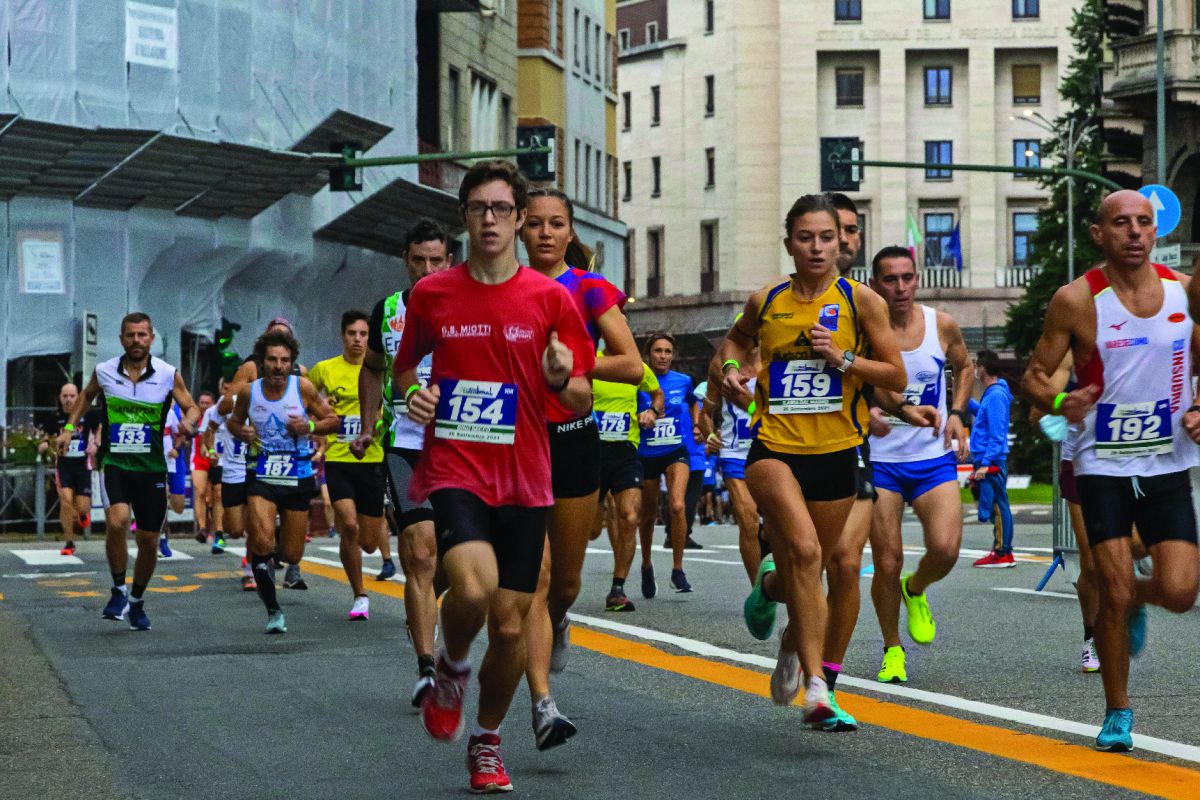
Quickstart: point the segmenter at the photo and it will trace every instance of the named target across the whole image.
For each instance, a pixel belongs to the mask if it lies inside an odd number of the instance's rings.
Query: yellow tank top
[[[800,301],[791,290],[791,279],[770,288],[759,310],[760,342],[763,363],[755,390],[756,408],[754,422],[756,437],[771,451],[795,454],[823,454],[842,450],[862,444],[868,411],[859,377],[841,373],[813,351],[808,333],[819,322],[832,331],[835,347],[861,355],[867,348],[859,327],[853,292],[857,281],[839,277],[816,300]]]

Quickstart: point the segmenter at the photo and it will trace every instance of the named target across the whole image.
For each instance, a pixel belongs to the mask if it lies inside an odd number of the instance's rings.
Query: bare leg
[[[659,484],[657,480],[647,480],[642,482],[641,497],[641,514],[639,530],[643,567],[652,567],[652,560],[653,536],[659,501]]]
[[[743,479],[730,478],[725,481],[729,492],[739,535],[739,552],[751,585],[754,583],[761,559],[761,550],[758,539],[759,515],[758,508]]]
[[[642,494],[638,488],[623,490],[609,501],[614,512],[610,517],[608,526],[610,542],[614,553],[614,564],[613,575],[614,579],[626,579],[630,571],[637,547],[636,539],[638,522],[641,510],[640,505]]]
[[[861,602],[860,577],[863,551],[870,534],[872,521],[872,500],[855,500],[848,516],[842,535],[829,562],[827,573],[829,615],[823,652],[823,660],[840,665],[845,655],[857,622]]]
[[[899,621],[901,598],[899,582],[904,558],[901,534],[901,526],[904,504],[902,496],[895,492],[877,487],[877,499],[874,504],[873,522],[870,535],[874,572],[871,588],[871,593],[885,648],[900,646]]]
[[[421,521],[407,527],[401,533],[398,545],[399,557],[406,580],[404,599],[407,622],[417,656],[433,655],[434,635],[438,611],[434,585],[434,578],[437,562],[437,551],[435,530],[433,521]]]
[[[948,480],[916,498],[913,503],[914,510],[923,527],[926,551],[920,560],[914,574],[908,579],[907,586],[910,595],[922,594],[929,586],[945,577],[956,564],[961,546],[963,524],[960,509],[960,491],[956,482]]]
[[[479,672],[480,695],[477,721],[482,728],[492,730],[500,728],[525,667],[525,644],[524,623],[529,612],[532,595],[499,588],[494,591],[488,611],[488,645]]]
[[[339,556],[352,590],[353,596],[357,597],[365,594],[362,577],[362,551],[359,545],[359,520],[355,504],[352,499],[346,498],[333,503],[334,518],[336,526],[340,534],[339,545]]]
[[[668,527],[673,553],[673,569],[682,569],[687,532],[686,503],[686,490],[690,473],[688,463],[676,463],[668,466],[666,472],[668,492],[668,504],[669,514]]]

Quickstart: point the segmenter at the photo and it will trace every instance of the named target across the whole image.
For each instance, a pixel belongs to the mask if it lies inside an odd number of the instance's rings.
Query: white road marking
[[[343,565],[339,561],[306,555],[303,560],[309,562],[339,569],[343,569]],[[397,574],[388,580],[400,583],[405,583],[405,579],[402,573],[398,570]],[[372,581],[377,579],[372,576],[370,577],[364,575],[364,582],[368,587]]]
[[[72,555],[65,556],[60,554],[58,550],[42,549],[27,550],[23,549],[14,549],[9,552],[21,559],[27,564],[33,566],[55,566],[78,565],[84,564],[83,560],[76,556]]]
[[[318,546],[316,549],[326,552],[335,553],[340,553],[339,547],[335,546]],[[369,553],[362,553],[363,559],[382,558],[382,557],[377,550],[376,552],[368,554]],[[336,565],[341,566],[340,561]]]
[[[1101,729],[1097,726],[945,694],[857,678],[843,674],[838,681],[840,685],[897,697],[921,704],[935,705],[1027,726],[1094,739]],[[610,620],[574,614],[570,615],[573,622],[621,633],[641,639],[666,644],[697,655],[770,669],[775,668],[775,658],[743,653],[700,641]],[[1134,733],[1133,738],[1136,748],[1200,764],[1200,747]]]
[[[1034,589],[1011,587],[992,587],[994,591],[998,591],[1025,594],[1037,596],[1044,596],[1064,598],[1074,600],[1078,599],[1077,595],[1073,594],[1044,590],[1040,592]]]
[[[172,548],[172,555],[169,557],[165,557],[159,554],[157,559],[159,562],[168,561],[173,561],[194,560],[194,557],[177,548]],[[138,552],[136,547],[128,548],[128,552],[131,557],[136,557]]]
[[[43,572],[27,573],[5,574],[0,577],[7,579],[20,579],[35,580],[49,578],[63,578],[97,574],[97,571],[79,571],[75,572]]]

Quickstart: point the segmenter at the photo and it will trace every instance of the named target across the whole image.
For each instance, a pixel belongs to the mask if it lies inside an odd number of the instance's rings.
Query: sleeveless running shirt
[[[256,430],[259,442],[255,465],[255,480],[282,487],[296,487],[300,481],[313,475],[312,463],[313,445],[308,436],[297,437],[286,428],[290,416],[308,417],[300,393],[298,376],[289,376],[286,389],[278,400],[267,400],[262,391],[262,378],[252,382],[248,416]]]
[[[109,466],[136,472],[164,473],[166,469],[163,435],[166,419],[171,406],[176,369],[160,359],[151,357],[144,372],[137,383],[131,382],[125,370],[123,356],[97,364],[95,373],[103,401],[103,432],[99,462],[103,466]]]
[[[1163,288],[1163,303],[1156,315],[1145,319],[1134,316],[1122,304],[1101,268],[1088,271],[1085,276],[1093,297],[1097,319],[1096,350],[1087,364],[1077,370],[1080,385],[1099,384],[1101,395],[1087,416],[1075,444],[1074,465],[1076,475],[1132,476],[1147,477],[1180,471],[1195,465],[1197,448],[1181,427],[1181,419],[1192,399],[1190,339],[1194,328],[1188,315],[1185,290],[1169,268],[1154,264]]]
[[[780,453],[819,454],[839,451],[862,444],[867,411],[859,377],[842,373],[813,351],[808,333],[819,322],[832,332],[834,347],[861,355],[866,347],[859,328],[853,292],[857,281],[839,277],[818,297],[810,301],[799,300],[792,291],[790,278],[769,290],[758,313],[763,366],[759,374],[755,392],[757,436],[769,450]]]
[[[925,327],[923,339],[915,350],[901,352],[907,375],[906,399],[916,405],[929,405],[937,408],[944,423],[947,418],[945,367],[946,355],[939,341],[936,309],[921,305]],[[948,452],[942,436],[933,436],[929,428],[916,428],[889,414],[887,421],[892,428],[888,435],[871,439],[870,457],[873,462],[899,463],[940,458]]]
[[[719,455],[721,459],[727,459],[744,461],[747,457],[753,438],[750,413],[723,398],[723,410],[720,436],[723,443]],[[753,393],[757,383],[757,379],[751,379],[746,388]]]
[[[404,292],[397,292],[385,299],[384,304],[381,330],[384,356],[384,421],[388,428],[388,433],[384,440],[386,447],[413,450],[421,450],[424,443],[425,427],[417,424],[408,417],[405,396],[407,387],[392,387],[392,363],[399,348],[405,324],[407,310]],[[417,367],[418,382],[424,387],[428,385],[432,369],[432,355],[426,355]]]

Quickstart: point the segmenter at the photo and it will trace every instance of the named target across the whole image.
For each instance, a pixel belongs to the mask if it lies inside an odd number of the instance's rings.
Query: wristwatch
[[[843,362],[837,369],[840,373],[845,373],[855,361],[856,355],[851,351],[847,350],[843,352]]]

